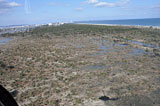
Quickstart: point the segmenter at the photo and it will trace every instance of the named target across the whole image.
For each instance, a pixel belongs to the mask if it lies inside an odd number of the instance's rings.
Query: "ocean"
[[[80,21],[75,23],[78,23],[93,24],[106,24],[121,25],[133,25],[148,26],[160,26],[160,18],[149,18],[147,19],[131,19],[117,20],[102,20],[88,21]]]

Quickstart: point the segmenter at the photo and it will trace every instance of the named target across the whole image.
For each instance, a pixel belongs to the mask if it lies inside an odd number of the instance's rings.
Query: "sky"
[[[160,0],[0,0],[0,26],[14,25],[27,24],[41,24],[53,22],[67,22],[78,21],[97,20],[105,20],[124,19],[128,19],[149,18],[159,18],[160,16]]]

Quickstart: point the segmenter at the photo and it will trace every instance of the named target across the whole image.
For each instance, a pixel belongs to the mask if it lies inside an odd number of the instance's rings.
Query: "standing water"
[[[0,40],[0,45],[3,44],[5,44],[12,40],[14,38],[3,38],[1,39]]]

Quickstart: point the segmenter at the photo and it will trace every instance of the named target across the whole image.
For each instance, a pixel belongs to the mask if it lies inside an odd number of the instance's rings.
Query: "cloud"
[[[0,14],[5,13],[9,11],[13,8],[21,6],[21,4],[14,2],[8,2],[5,0],[0,0]]]
[[[112,3],[104,2],[100,2],[96,4],[95,3],[95,7],[105,7],[105,6],[109,7],[113,7],[117,5],[116,3]]]
[[[84,9],[80,7],[81,8],[77,8],[74,10],[78,11],[82,11]]]
[[[17,7],[21,6],[21,5],[15,2],[11,2],[7,4],[9,5],[7,6],[13,7]]]
[[[97,0],[90,0],[86,2],[89,4],[92,4],[100,2]]]
[[[130,0],[124,0],[117,2],[101,2],[98,0],[90,0],[86,3],[90,4],[94,4],[95,7],[117,7],[122,6],[130,2]]]

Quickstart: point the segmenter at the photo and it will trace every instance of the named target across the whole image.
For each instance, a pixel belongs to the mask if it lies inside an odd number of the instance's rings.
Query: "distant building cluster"
[[[28,30],[35,28],[36,27],[45,26],[43,25],[54,26],[59,26],[64,24],[66,23],[62,23],[58,22],[56,23],[51,23],[45,24],[41,24],[27,25],[16,25],[8,26],[0,27],[0,36],[1,34],[10,33],[21,32],[30,31]]]
[[[59,23],[48,23],[48,26],[59,26],[64,24],[65,23],[61,23],[57,22]]]

